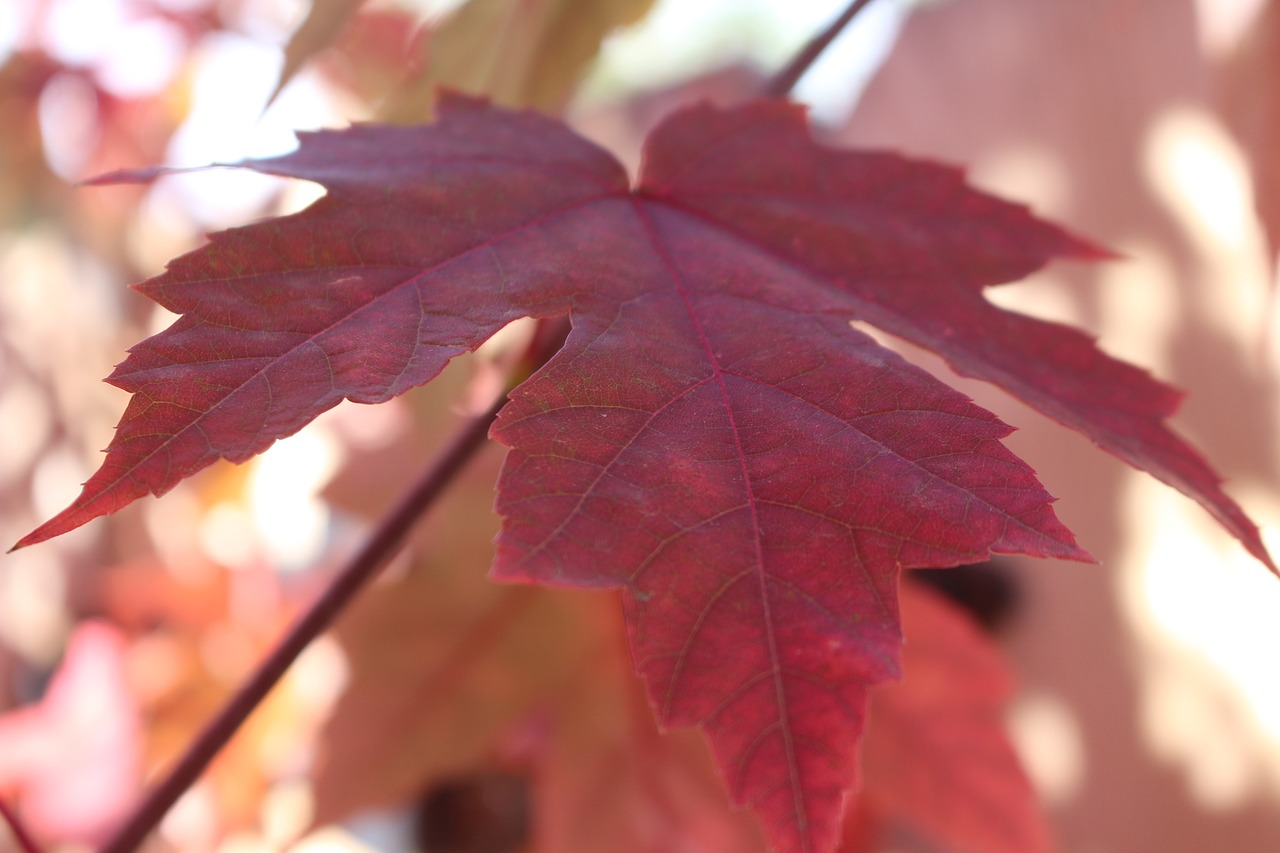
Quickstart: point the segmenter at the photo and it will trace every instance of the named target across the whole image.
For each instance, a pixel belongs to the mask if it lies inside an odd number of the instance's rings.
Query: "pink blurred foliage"
[[[139,708],[128,684],[126,670],[126,639],[117,628],[98,620],[81,623],[72,635],[64,658],[41,702],[0,715],[0,796],[20,802],[21,816],[30,832],[42,840],[91,843],[101,842],[134,803],[141,789],[143,742]]]

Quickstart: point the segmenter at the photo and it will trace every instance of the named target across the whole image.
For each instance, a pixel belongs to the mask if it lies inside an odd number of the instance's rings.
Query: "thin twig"
[[[24,853],[41,853],[41,849],[33,837],[29,834],[16,812],[10,809],[4,799],[0,797],[0,815],[8,825],[14,839]]]
[[[248,682],[233,696],[161,782],[147,796],[124,825],[102,849],[102,853],[132,853],[151,832],[178,798],[189,788],[279,680],[305,647],[327,628],[357,592],[372,577],[398,552],[408,532],[478,449],[483,446],[489,428],[507,397],[503,394],[484,413],[469,420],[413,488],[401,500],[398,506],[384,518],[369,540],[264,661]]]
[[[854,0],[836,20],[807,43],[790,62],[770,79],[763,90],[763,94],[768,97],[783,98],[788,96],[794,87],[820,55],[863,8],[870,4],[871,0]]]

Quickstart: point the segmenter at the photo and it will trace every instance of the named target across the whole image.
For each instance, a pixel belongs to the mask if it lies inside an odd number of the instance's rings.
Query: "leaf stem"
[[[873,0],[853,0],[843,13],[821,32],[816,35],[779,71],[768,82],[762,91],[766,97],[785,98],[821,54],[860,11],[864,9]]]
[[[231,698],[162,781],[154,787],[116,835],[101,849],[101,853],[130,853],[138,847],[179,797],[193,784],[214,757],[272,689],[307,645],[331,625],[358,590],[399,551],[408,532],[479,448],[484,445],[488,430],[507,397],[504,393],[484,412],[468,421],[396,507],[384,518],[366,543],[262,663],[247,683]]]
[[[12,810],[4,800],[0,797],[0,814],[6,822],[17,845],[25,853],[41,853],[41,848],[26,829],[16,812]]]

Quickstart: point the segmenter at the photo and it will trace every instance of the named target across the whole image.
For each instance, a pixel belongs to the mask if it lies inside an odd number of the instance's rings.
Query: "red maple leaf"
[[[139,288],[182,318],[136,348],[108,380],[134,394],[101,467],[74,503],[19,544],[44,540],[172,485],[220,457],[242,462],[342,399],[377,403],[432,379],[450,358],[479,344],[516,317],[570,315],[573,329],[561,351],[512,395],[492,434],[512,448],[499,484],[498,506],[504,520],[494,572],[500,579],[623,589],[634,657],[662,723],[705,728],[734,798],[753,807],[779,851],[826,851],[834,847],[843,795],[854,783],[854,758],[869,684],[897,675],[900,636],[895,584],[900,568],[978,562],[994,551],[1088,560],[1055,516],[1032,471],[999,442],[1011,428],[848,324],[859,318],[941,353],[961,372],[988,379],[1198,499],[1270,566],[1257,532],[1198,455],[1164,426],[1176,392],[1098,351],[1086,335],[1000,309],[983,300],[982,287],[1023,277],[1055,256],[1098,258],[1105,254],[1014,205],[966,188],[959,171],[890,154],[831,150],[813,142],[800,107],[768,100],[724,112],[701,106],[673,115],[651,135],[636,187],[613,157],[550,119],[449,97],[433,127],[368,126],[304,135],[298,152],[240,166],[322,183],[329,194],[301,214],[224,232]]]

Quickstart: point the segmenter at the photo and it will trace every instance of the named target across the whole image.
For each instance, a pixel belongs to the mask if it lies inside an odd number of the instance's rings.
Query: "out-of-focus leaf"
[[[424,43],[424,66],[391,95],[381,112],[385,119],[400,122],[418,122],[430,116],[438,85],[476,94],[483,94],[503,105],[533,107],[548,113],[559,113],[606,36],[614,30],[642,19],[654,0],[471,0],[430,34]]]
[[[351,664],[352,680],[322,734],[323,758],[316,775],[316,821],[326,823],[364,807],[407,801],[435,780],[483,768],[502,732],[531,711],[532,707],[590,653],[591,620],[577,600],[548,591],[498,586],[485,579],[483,568],[491,562],[497,521],[492,512],[492,486],[502,454],[490,447],[416,535],[430,546],[407,574],[374,588],[356,602],[340,623],[339,636]]]
[[[19,796],[24,820],[34,833],[45,839],[93,844],[102,841],[127,812],[142,787],[142,742],[138,707],[125,678],[125,638],[113,627],[103,622],[85,622],[73,634],[64,659],[41,703],[0,716],[0,796]]]
[[[652,711],[629,665],[621,622],[615,615],[613,628],[601,634],[594,658],[558,690],[536,776],[540,784],[536,792],[535,853],[606,850],[616,853],[667,853],[671,851],[706,851],[710,853],[756,853],[766,846],[758,824],[748,812],[732,808],[703,739],[688,730],[660,733],[654,723]]]
[[[202,630],[221,621],[226,615],[230,587],[228,575],[221,571],[209,570],[201,572],[196,579],[178,577],[157,560],[144,559],[127,564],[115,566],[103,572],[98,584],[98,594],[101,604],[114,621],[130,630],[144,631],[157,625],[178,626]]]
[[[1034,792],[1008,740],[1002,713],[1011,691],[1010,679],[999,653],[964,613],[920,584],[905,581],[899,588],[904,631],[903,682],[876,688],[872,693],[862,754],[863,796],[879,815],[902,822],[931,837],[942,849],[959,853],[1041,853],[1051,848],[1047,826]]]
[[[334,43],[365,0],[313,0],[305,17],[288,41],[284,51],[284,61],[277,84],[270,97],[269,102],[274,100],[283,89],[312,57]]]
[[[487,587],[477,564],[462,564],[454,577],[440,584],[442,567],[419,565],[406,578],[374,591],[349,617],[341,634],[352,665],[353,679],[321,737],[325,756],[316,776],[316,821],[326,823],[363,808],[408,800],[436,780],[486,767],[500,734],[529,712],[544,692],[580,660],[582,652],[573,610],[563,596],[527,588]],[[459,590],[467,572],[477,580],[475,589]]]
[[[422,25],[418,17],[405,10],[393,8],[366,9],[351,19],[348,25],[333,45],[314,59],[314,66],[331,82],[355,95],[363,102],[372,104],[381,102],[393,89],[418,72],[423,60],[424,42],[429,36],[429,28]]]

